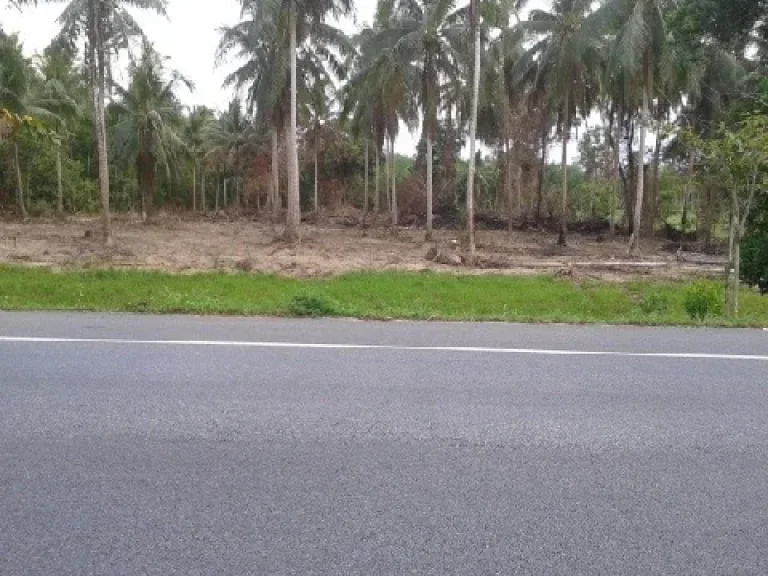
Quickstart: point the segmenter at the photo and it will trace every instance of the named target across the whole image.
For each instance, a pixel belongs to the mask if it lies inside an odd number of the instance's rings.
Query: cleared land
[[[428,260],[427,253],[435,245],[447,262],[454,254],[460,256],[461,231],[436,230],[434,243],[424,242],[424,230],[401,228],[394,233],[386,227],[371,227],[364,235],[357,226],[359,212],[318,218],[318,223],[304,226],[302,243],[296,247],[275,241],[276,231],[268,222],[224,217],[163,216],[146,226],[137,219],[122,216],[115,219],[116,248],[109,250],[104,248],[98,235],[99,221],[93,218],[70,218],[65,221],[41,220],[24,224],[12,221],[0,222],[0,263],[67,269],[133,269],[175,272],[243,271],[309,278],[363,271],[460,271],[464,274],[532,275],[554,273],[583,278],[618,281],[642,278],[677,279],[700,275],[720,275],[725,261],[720,258],[692,253],[677,255],[672,243],[654,240],[645,241],[643,260],[627,260],[625,238],[612,239],[606,234],[572,234],[567,248],[556,247],[554,234],[535,230],[521,231],[479,230],[477,237],[477,263],[475,267],[459,266],[456,257],[451,265]]]
[[[115,219],[116,248],[106,249],[98,235],[99,219],[3,223],[0,235],[0,310],[63,310],[285,316],[343,316],[373,319],[423,319],[674,325],[768,326],[768,300],[745,288],[739,318],[729,319],[714,311],[704,320],[693,320],[685,307],[689,281],[706,275],[715,294],[722,288],[723,258],[687,252],[678,254],[676,245],[660,241],[647,241],[643,259],[627,260],[625,239],[596,234],[572,234],[568,248],[557,248],[554,235],[543,231],[479,231],[477,265],[470,267],[462,263],[461,232],[437,230],[435,242],[427,243],[420,229],[373,227],[364,232],[355,225],[359,214],[351,213],[306,224],[302,244],[293,246],[274,240],[278,232],[268,222],[185,216],[166,216],[149,225],[123,216]]]

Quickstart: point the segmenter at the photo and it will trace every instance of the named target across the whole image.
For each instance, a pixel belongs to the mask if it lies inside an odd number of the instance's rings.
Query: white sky
[[[233,93],[222,88],[222,82],[229,70],[226,64],[217,69],[214,61],[219,39],[218,28],[238,22],[240,9],[238,0],[168,0],[168,20],[153,14],[134,12],[135,16],[160,53],[169,57],[169,65],[194,82],[195,88],[193,93],[179,93],[182,102],[188,105],[202,104],[219,109],[225,109]],[[37,7],[29,7],[21,11],[10,7],[8,0],[0,0],[0,22],[7,33],[18,32],[28,55],[43,51],[58,31],[58,26],[56,21],[64,6],[62,2],[44,3]],[[373,21],[377,0],[355,0],[355,18],[341,24],[342,28],[350,32],[355,29],[355,21],[360,24]],[[417,135],[408,134],[407,129],[402,129],[396,147],[399,153],[410,155],[414,154]],[[546,4],[547,0],[530,0],[529,7],[539,7]]]

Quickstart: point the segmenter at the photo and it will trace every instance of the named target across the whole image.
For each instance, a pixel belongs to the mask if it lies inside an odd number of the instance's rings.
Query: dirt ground
[[[572,234],[567,248],[556,247],[555,235],[540,231],[477,231],[477,264],[471,267],[459,263],[462,256],[461,231],[437,230],[433,242],[424,242],[424,230],[400,228],[394,233],[387,227],[372,227],[364,232],[350,225],[356,218],[344,215],[317,219],[317,223],[303,225],[301,245],[293,246],[275,240],[278,233],[269,222],[230,218],[222,215],[215,218],[190,215],[163,215],[147,226],[136,217],[119,216],[114,219],[115,248],[106,249],[100,237],[99,218],[72,217],[65,220],[0,221],[0,262],[57,268],[77,268],[148,269],[181,272],[220,270],[274,273],[300,277],[318,277],[365,270],[435,271],[479,274],[484,273],[524,274],[555,273],[559,275],[622,281],[640,277],[670,278],[720,274],[724,265],[716,258],[691,253],[679,254],[665,242],[646,241],[642,259],[627,259],[626,238]],[[440,260],[454,262],[443,264],[426,259],[431,247],[436,247]]]

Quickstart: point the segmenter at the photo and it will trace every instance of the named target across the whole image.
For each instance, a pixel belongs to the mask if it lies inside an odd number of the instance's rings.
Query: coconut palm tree
[[[23,195],[23,180],[19,161],[18,136],[25,123],[25,116],[28,112],[25,100],[29,85],[29,77],[31,70],[23,56],[20,42],[15,35],[6,35],[0,28],[0,140],[9,138],[13,143],[13,165],[16,173],[17,195],[17,203],[22,218],[26,220],[26,207]]]
[[[100,0],[68,0],[67,4],[59,18],[60,30],[59,35],[62,40],[72,46],[77,45],[78,40],[84,37],[86,49],[85,59],[91,91],[91,101],[94,112],[94,135],[97,146],[99,166],[99,185],[103,216],[103,228],[105,243],[110,247],[113,243],[109,206],[110,192],[105,104],[108,80],[111,76],[110,63],[120,51],[127,48],[131,39],[144,36],[140,26],[127,7],[153,11],[162,15],[166,14],[166,0],[111,0],[107,2]],[[18,5],[36,5],[38,0],[11,0]],[[57,2],[60,0],[40,0],[46,2]]]
[[[561,133],[563,142],[561,172],[562,177],[561,218],[558,240],[558,245],[565,246],[567,242],[568,202],[568,146],[573,117],[578,111],[587,116],[592,108],[592,102],[600,70],[601,56],[600,38],[591,35],[591,31],[584,24],[592,4],[591,0],[557,0],[553,3],[551,12],[536,10],[532,11],[527,22],[522,24],[523,29],[534,38],[534,42],[520,62],[524,74],[526,66],[536,66],[536,83],[548,92],[559,110]]]
[[[640,254],[641,220],[645,186],[643,169],[647,134],[650,123],[650,108],[654,93],[654,83],[658,64],[662,59],[667,39],[663,14],[664,0],[605,0],[589,18],[585,27],[592,37],[604,34],[605,30],[615,31],[609,35],[611,56],[610,67],[621,72],[627,82],[640,84],[642,92],[642,103],[640,107],[639,162],[636,179],[637,189],[633,217],[632,234],[629,246],[630,255]]]
[[[243,149],[247,142],[252,123],[238,99],[233,99],[230,103],[228,109],[213,121],[207,123],[204,129],[204,139],[206,143],[207,158],[220,166],[224,173],[224,205],[228,204],[228,192],[229,174],[233,174],[236,192],[236,202],[239,202],[240,179],[242,178],[242,171]]]
[[[137,177],[143,205],[142,217],[146,223],[153,216],[156,185],[157,167],[162,166],[169,174],[179,152],[187,148],[175,128],[182,118],[181,106],[174,92],[183,85],[191,89],[191,83],[176,73],[166,71],[162,59],[149,42],[145,40],[140,60],[129,65],[130,85],[126,88],[114,85],[118,98],[114,104],[116,116],[120,119],[114,129],[116,154],[131,158],[135,164]]]
[[[285,239],[290,242],[297,242],[300,238],[299,232],[300,214],[299,177],[297,133],[297,121],[298,77],[297,66],[298,44],[306,40],[308,29],[326,28],[325,19],[330,16],[335,18],[351,13],[353,6],[352,0],[281,0],[288,13],[289,57],[290,67],[290,122],[287,139],[288,171],[288,188]]]
[[[482,44],[481,27],[480,0],[471,0],[469,7],[469,18],[473,39],[473,72],[469,136],[470,141],[466,206],[467,232],[467,243],[468,259],[470,264],[474,263],[475,253],[474,191],[474,186],[476,166],[476,144],[479,100],[480,95],[481,61]]]
[[[283,130],[285,135],[288,171],[288,210],[286,216],[285,239],[292,242],[299,241],[300,206],[297,131],[298,91],[308,76],[299,73],[313,68],[316,79],[320,69],[335,75],[342,75],[345,54],[351,51],[351,45],[342,32],[325,21],[328,16],[337,17],[349,13],[352,7],[352,0],[241,0],[243,20],[237,27],[223,30],[219,54],[224,55],[233,52],[243,61],[241,67],[230,75],[228,83],[239,88],[248,87],[249,105],[255,108],[259,117],[269,117],[272,128],[273,154],[273,206],[277,209],[279,183],[278,144],[278,132]]]
[[[372,45],[390,48],[402,66],[415,66],[413,74],[419,77],[419,104],[422,115],[422,133],[426,146],[427,240],[432,237],[433,209],[433,147],[437,129],[438,112],[441,100],[441,77],[456,76],[455,56],[452,51],[465,29],[456,23],[455,0],[380,0],[379,11],[392,14],[389,25],[371,40]]]
[[[393,225],[397,225],[397,210],[396,181],[392,176],[394,172],[394,141],[397,136],[401,118],[411,124],[416,120],[413,90],[416,68],[402,64],[395,56],[389,44],[382,41],[381,32],[391,27],[390,14],[381,9],[387,5],[380,3],[376,22],[372,28],[364,28],[354,41],[358,51],[351,66],[353,73],[343,89],[341,119],[343,124],[348,125],[355,134],[362,134],[374,144],[375,180],[373,210],[378,213],[380,206],[380,172],[382,155],[390,160],[386,165],[386,195]]]
[[[54,113],[58,119],[53,128],[53,138],[56,144],[57,194],[57,213],[61,216],[64,210],[64,190],[62,168],[62,156],[65,141],[70,137],[70,125],[74,122],[82,119],[84,111],[79,104],[87,95],[74,64],[74,55],[63,46],[53,42],[38,59],[38,66],[41,78],[35,89],[38,105]]]
[[[26,203],[24,197],[23,175],[19,159],[19,136],[25,131],[31,131],[39,136],[52,139],[57,143],[58,152],[59,196],[59,205],[61,205],[61,159],[60,152],[61,134],[65,126],[62,114],[75,114],[77,105],[64,88],[52,79],[42,78],[23,56],[21,46],[16,35],[9,36],[0,30],[0,139],[9,138],[13,143],[13,164],[16,174],[17,202],[22,219],[27,220]]]
[[[419,80],[418,70],[398,56],[386,42],[382,43],[382,31],[390,28],[390,22],[385,20],[380,5],[376,23],[373,29],[366,29],[355,39],[360,49],[353,66],[354,72],[343,89],[341,118],[361,133],[369,135],[374,142],[376,181],[376,188],[374,196],[374,211],[379,209],[379,168],[381,151],[385,148],[385,156],[389,158],[387,166],[387,192],[392,225],[396,226],[398,221],[396,168],[394,158],[394,144],[398,134],[401,119],[413,128],[417,119],[417,100],[415,96]]]
[[[206,205],[206,174],[204,158],[207,150],[205,136],[210,124],[215,118],[213,112],[205,106],[195,106],[190,111],[185,123],[183,139],[192,159],[193,165],[193,211],[197,211],[197,183],[200,182],[200,209],[205,213]]]

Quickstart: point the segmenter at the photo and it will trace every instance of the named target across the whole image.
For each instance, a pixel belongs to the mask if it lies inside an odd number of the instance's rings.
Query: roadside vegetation
[[[470,318],[555,321],[762,324],[764,303],[746,286],[768,291],[768,2],[753,0],[556,0],[535,4],[520,0],[377,0],[375,16],[348,34],[338,26],[356,10],[353,0],[241,0],[241,19],[221,29],[217,59],[234,97],[224,111],[204,103],[185,107],[196,86],[178,73],[139,28],[135,13],[147,10],[162,18],[171,0],[69,0],[63,8],[60,31],[43,52],[30,58],[23,50],[24,38],[0,29],[0,262],[71,267],[73,271],[2,269],[0,306],[237,313],[350,315],[364,317]],[[198,222],[201,236],[211,221],[231,226],[233,245],[243,221],[269,230],[271,238],[232,265],[255,273],[274,270],[264,262],[283,248],[316,242],[320,259],[333,260],[337,252],[323,252],[322,226],[335,219],[361,239],[385,235],[393,239],[383,259],[358,249],[373,265],[336,266],[337,273],[366,268],[371,272],[325,280],[212,274],[174,278],[159,272],[76,272],[95,263],[104,270],[143,262],[162,270],[182,270],[151,254],[131,254],[124,221],[169,228],[167,215]],[[433,268],[517,270],[521,262],[559,257],[566,266],[588,242],[621,247],[625,265],[655,265],[662,252],[691,267],[705,261],[722,272],[719,287],[670,283],[668,277],[618,285],[577,277],[568,279],[434,276],[386,274],[413,245],[397,241],[416,229],[425,242],[419,249]],[[551,249],[528,252],[519,243],[479,238],[484,230],[546,239]],[[68,234],[70,222],[98,216],[98,227],[90,224],[84,241]],[[418,136],[414,151],[397,154],[394,143],[405,129]],[[12,0],[13,9],[26,10],[45,0]],[[198,251],[201,244],[187,238],[179,250]],[[308,262],[306,276],[325,274]],[[220,268],[215,254],[208,269]]]
[[[242,273],[169,274],[154,272],[96,270],[58,272],[42,269],[8,267],[0,269],[0,310],[78,310],[169,314],[173,313],[305,317],[351,317],[367,319],[474,320],[533,322],[634,324],[653,325],[768,326],[768,301],[749,289],[742,292],[742,307],[738,320],[722,315],[722,286],[716,282],[702,281],[692,285],[680,282],[641,281],[622,283],[564,279],[551,277],[469,276],[432,273],[355,273],[324,279],[303,279]]]

